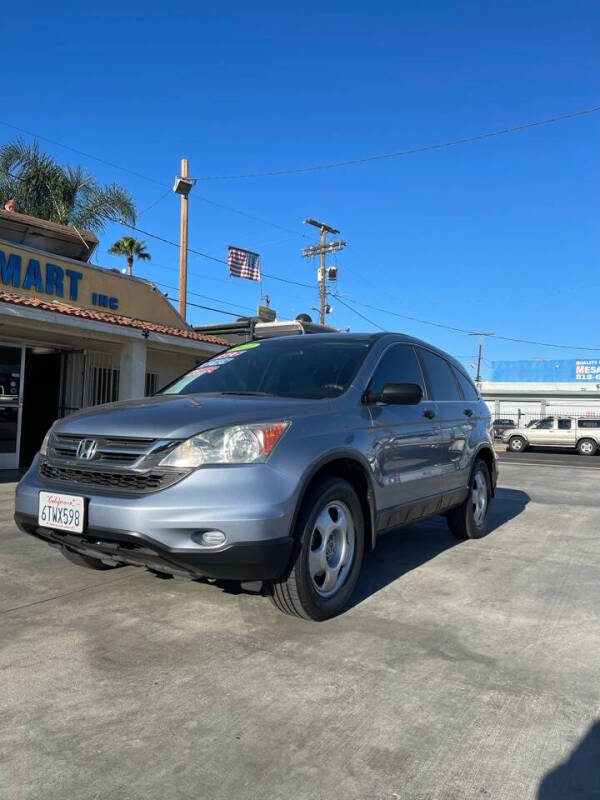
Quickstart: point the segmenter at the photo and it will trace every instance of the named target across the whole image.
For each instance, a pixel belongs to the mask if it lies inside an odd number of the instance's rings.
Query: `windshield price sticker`
[[[80,496],[74,496],[41,491],[39,495],[38,524],[43,527],[74,532],[82,534],[84,527],[84,498]]]
[[[221,367],[231,363],[237,357],[244,354],[245,350],[235,350],[220,354],[194,369],[189,375],[200,375],[210,373],[216,371]]]

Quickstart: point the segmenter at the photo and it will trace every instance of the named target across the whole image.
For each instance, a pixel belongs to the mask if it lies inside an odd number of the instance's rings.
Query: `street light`
[[[176,176],[173,188],[174,193],[180,194],[181,200],[180,250],[179,310],[179,314],[186,320],[187,302],[187,262],[188,240],[188,197],[193,187],[195,181],[188,176],[188,160],[184,158],[181,162],[181,176]]]

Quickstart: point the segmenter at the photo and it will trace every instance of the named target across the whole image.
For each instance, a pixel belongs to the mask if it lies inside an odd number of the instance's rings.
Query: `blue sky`
[[[82,3],[6,5],[2,12],[4,78],[0,119],[147,176],[148,181],[41,140],[42,146],[64,163],[82,163],[104,181],[119,181],[133,193],[141,211],[155,202],[172,183],[183,155],[189,158],[192,176],[262,171],[350,159],[441,142],[600,105],[599,60],[600,6],[594,2],[336,2],[316,7],[282,3],[176,4],[106,2],[93,9]],[[300,250],[315,237],[300,221],[310,215],[338,227],[349,246],[337,258],[340,293],[363,303],[453,326],[527,339],[600,348],[596,299],[600,291],[598,186],[600,113],[481,142],[348,168],[269,178],[197,182],[190,203],[190,246],[223,259],[230,242],[260,252],[264,271],[289,279],[313,283],[317,268],[300,257]],[[256,305],[259,290],[252,282],[229,279],[225,266],[193,256],[189,260],[190,290],[216,299],[211,301],[189,295],[189,300],[246,314]],[[401,319],[357,305],[359,311],[383,327],[418,335],[471,362],[477,343],[466,335]],[[263,286],[282,317],[317,306],[318,292],[266,279]],[[177,287],[177,250],[148,238],[152,262],[136,266],[137,274]],[[170,194],[140,217],[139,227],[177,241],[180,204]],[[595,354],[488,340],[485,359],[553,358]],[[332,325],[359,331],[373,328],[333,298]],[[125,231],[116,225],[102,235],[98,262],[109,267],[121,264],[105,252]],[[220,321],[223,316],[190,307],[189,320],[197,324]],[[18,134],[0,125],[0,142]]]

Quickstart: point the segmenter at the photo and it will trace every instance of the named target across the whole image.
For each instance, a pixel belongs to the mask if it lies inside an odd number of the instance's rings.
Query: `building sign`
[[[578,381],[595,381],[600,383],[600,360],[584,360],[580,361],[576,361],[575,368],[575,379]]]
[[[600,383],[600,359],[557,359],[559,360],[550,359],[546,360],[498,361],[492,362],[492,380],[498,382],[593,382]]]
[[[117,271],[105,269],[65,258],[55,256],[0,240],[0,289],[22,295],[55,300],[83,308],[110,311],[134,318],[156,322],[180,328],[186,327],[174,308],[157,288],[148,281],[128,278]]]
[[[36,258],[28,258],[24,263],[21,255],[14,253],[8,253],[0,248],[0,275],[2,283],[9,289],[18,289],[22,288],[26,290],[34,289],[39,293],[61,298],[65,298],[65,284],[68,285],[67,298],[72,301],[77,301],[79,282],[83,276],[81,272],[71,269],[64,269],[60,266],[49,262],[41,262]]]

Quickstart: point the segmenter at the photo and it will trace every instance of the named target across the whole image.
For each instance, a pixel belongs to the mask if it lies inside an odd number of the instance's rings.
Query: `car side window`
[[[600,420],[588,419],[579,419],[578,422],[578,428],[600,428]]]
[[[474,385],[461,371],[452,366],[451,368],[460,386],[465,400],[472,401],[477,401],[479,397]],[[499,424],[506,424],[508,420],[499,420]]]
[[[457,382],[451,367],[447,361],[441,357],[428,350],[418,348],[419,357],[428,383],[430,399],[438,401],[457,401],[461,399]]]
[[[422,374],[412,346],[411,345],[397,344],[385,351],[378,364],[369,385],[369,393],[379,395],[386,384],[391,383],[404,382],[418,384],[424,390]]]
[[[558,422],[558,429],[561,430],[570,430],[571,428],[571,420],[569,419],[559,419]]]
[[[539,424],[536,427],[541,430],[549,430],[553,428],[554,419],[552,418],[548,418],[541,420]]]

